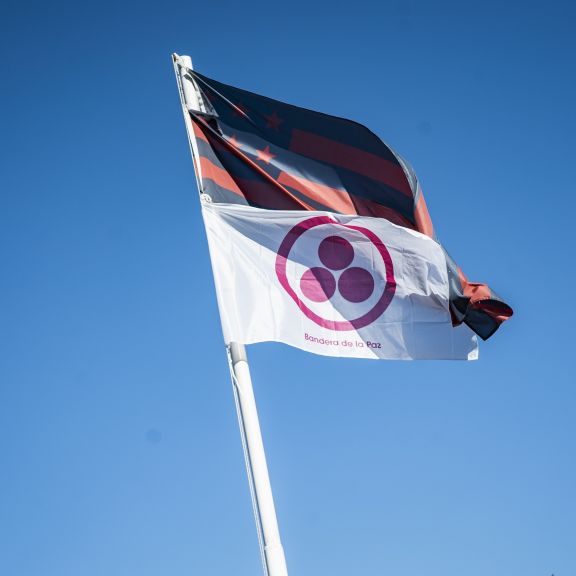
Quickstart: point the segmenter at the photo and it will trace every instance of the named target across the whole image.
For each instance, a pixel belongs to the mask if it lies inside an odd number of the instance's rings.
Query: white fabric
[[[340,215],[327,212],[281,211],[263,210],[246,206],[203,203],[202,208],[208,239],[225,342],[253,343],[265,341],[279,341],[313,353],[331,356],[392,359],[475,359],[479,356],[476,337],[467,326],[453,328],[448,307],[448,281],[445,258],[440,246],[428,237],[378,218]]]

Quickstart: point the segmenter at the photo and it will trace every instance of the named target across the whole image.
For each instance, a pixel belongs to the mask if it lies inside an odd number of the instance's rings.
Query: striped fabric
[[[246,204],[261,208],[277,210],[326,210],[339,213],[384,218],[396,224],[435,238],[435,233],[420,186],[413,170],[404,160],[367,128],[352,121],[304,109],[220,83],[195,72],[189,71],[216,114],[201,115],[190,112],[198,147],[203,193],[208,194],[213,202]],[[450,306],[454,326],[464,322],[483,339],[490,337],[513,312],[487,285],[470,282],[451,258],[447,257],[450,286]]]

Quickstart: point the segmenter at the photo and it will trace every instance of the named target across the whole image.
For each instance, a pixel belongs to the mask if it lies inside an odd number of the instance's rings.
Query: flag
[[[366,229],[392,224],[408,232],[416,232],[429,238],[443,254],[448,294],[447,303],[451,325],[455,327],[465,324],[484,340],[490,337],[504,321],[512,315],[512,309],[485,284],[470,282],[438,242],[419,182],[411,166],[398,154],[367,128],[355,122],[294,106],[218,82],[191,70],[187,70],[187,78],[195,85],[202,102],[202,111],[189,110],[196,147],[196,169],[201,178],[201,191],[215,207],[221,204],[245,206],[267,211],[290,212],[300,211],[330,213],[335,217],[356,216],[374,220]]]
[[[393,224],[386,219],[336,214],[332,212],[284,210],[276,211],[231,204],[216,204],[203,200],[202,208],[208,239],[225,342],[255,343],[265,341],[279,341],[317,354],[348,357],[394,359],[476,359],[478,354],[476,336],[467,326],[453,328],[449,308],[449,285],[445,255],[437,243],[421,233]]]

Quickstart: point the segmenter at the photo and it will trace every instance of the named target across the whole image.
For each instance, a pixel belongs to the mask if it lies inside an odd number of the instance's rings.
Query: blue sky
[[[249,353],[289,572],[297,575],[492,576],[566,576],[575,574],[576,493],[574,323],[571,288],[576,282],[572,225],[576,76],[573,4],[566,2],[226,2],[5,2],[0,9],[2,100],[0,114],[0,573],[12,576],[253,575],[260,572],[259,555],[205,238],[170,54],[190,53],[198,70],[220,81],[365,123],[415,165],[442,242],[471,279],[488,283],[515,308],[516,316],[483,346],[478,363],[353,361],[316,357],[275,343],[251,346]]]

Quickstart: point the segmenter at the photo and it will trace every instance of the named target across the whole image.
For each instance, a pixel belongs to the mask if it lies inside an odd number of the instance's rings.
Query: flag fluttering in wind
[[[288,576],[244,344],[275,340],[321,355],[391,359],[477,359],[477,335],[488,339],[513,311],[485,285],[469,282],[437,240],[419,183],[411,167],[367,128],[355,122],[296,107],[211,80],[193,70],[190,56],[172,55],[201,197],[224,338],[226,345],[265,576]]]
[[[253,343],[268,340],[280,341],[318,354],[361,357],[414,359],[419,358],[473,359],[477,357],[476,334],[486,340],[513,312],[487,285],[470,282],[438,242],[419,183],[411,166],[366,127],[351,121],[293,106],[217,82],[189,69],[187,73],[197,89],[201,103],[198,110],[189,110],[194,137],[196,170],[200,178],[203,205],[225,342]]]

